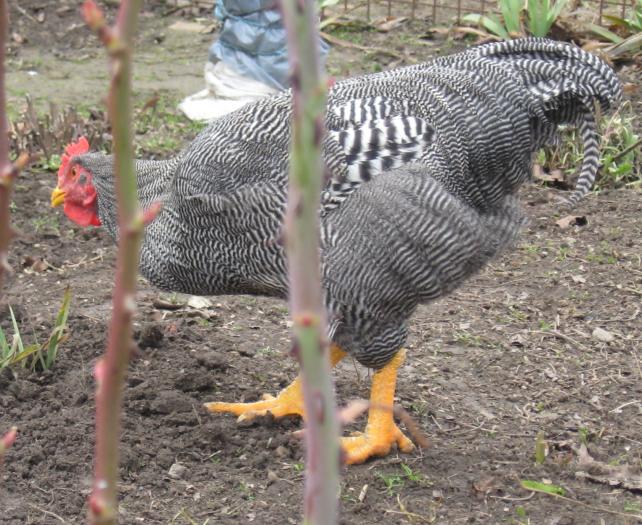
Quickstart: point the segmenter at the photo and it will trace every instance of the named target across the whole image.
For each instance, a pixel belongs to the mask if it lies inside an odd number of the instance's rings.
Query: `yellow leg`
[[[409,452],[414,449],[414,445],[401,431],[394,422],[393,413],[394,396],[396,385],[397,371],[405,359],[405,349],[401,349],[387,365],[373,375],[372,381],[369,413],[365,432],[356,436],[342,438],[342,444],[345,454],[346,464],[356,464],[365,462],[369,458],[375,456],[383,456],[389,453],[392,444],[396,443],[400,451]]]
[[[205,406],[209,412],[225,412],[237,415],[239,421],[248,420],[271,413],[275,418],[279,418],[289,415],[299,415],[305,418],[304,409],[304,403],[301,380],[298,376],[293,382],[279,393],[277,397],[268,394],[264,394],[261,401],[250,403],[234,403],[216,402],[206,403]],[[333,367],[347,354],[337,346],[332,345],[330,349],[330,356],[331,366]]]

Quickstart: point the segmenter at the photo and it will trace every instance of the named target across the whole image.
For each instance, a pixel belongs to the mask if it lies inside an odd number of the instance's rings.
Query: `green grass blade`
[[[608,21],[611,25],[619,27],[628,27],[628,21],[620,17],[606,14],[605,15],[604,13],[603,18]]]
[[[521,480],[520,483],[524,489],[533,491],[547,493],[547,494],[563,496],[565,495],[565,490],[561,487],[556,485],[548,484],[532,480]]]
[[[7,342],[6,337],[1,327],[0,330],[0,358],[4,359],[8,356],[10,352],[10,348]]]
[[[506,29],[510,33],[521,33],[521,28],[520,18],[523,4],[523,0],[499,0],[500,8]]]
[[[614,57],[620,56],[627,53],[636,53],[642,50],[642,31],[619,42],[613,47],[608,50],[609,56]]]
[[[589,24],[588,26],[591,31],[603,39],[611,42],[615,44],[619,44],[619,43],[623,42],[623,39],[613,32],[607,29],[602,27],[595,24]]]
[[[40,345],[33,344],[28,346],[20,352],[13,355],[10,360],[6,362],[6,366],[9,366],[17,364],[21,362],[35,354],[39,352],[41,348]]]
[[[530,33],[534,36],[539,36],[542,31],[543,23],[543,6],[542,4],[544,0],[528,0],[527,4],[528,20],[528,29]]]
[[[547,13],[547,23],[548,27],[547,29],[547,33],[560,15],[562,11],[566,6],[569,0],[555,0],[555,3],[550,8]]]
[[[464,22],[479,25],[491,33],[496,35],[505,40],[509,40],[510,36],[499,20],[487,16],[483,16],[479,14],[469,14],[460,19]]]
[[[17,322],[12,308],[9,305],[9,309],[13,327],[14,329],[14,344],[17,345],[18,353],[24,353],[24,346],[22,340]]]
[[[536,442],[535,455],[535,459],[537,464],[544,464],[546,457],[546,443],[544,437],[544,433],[540,431],[537,435]]]
[[[58,313],[55,324],[48,341],[45,359],[43,365],[48,370],[52,365],[54,363],[59,345],[63,340],[68,316],[71,299],[71,291],[69,287],[67,287],[64,293],[62,305]]]

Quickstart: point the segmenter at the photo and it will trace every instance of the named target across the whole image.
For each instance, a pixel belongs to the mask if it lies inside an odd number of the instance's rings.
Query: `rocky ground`
[[[642,497],[639,489],[642,454],[642,197],[633,188],[590,195],[577,210],[583,226],[560,227],[559,191],[531,185],[521,195],[530,221],[516,247],[447,299],[419,309],[412,321],[408,360],[400,373],[397,397],[429,438],[430,447],[408,455],[398,454],[343,470],[341,499],[343,524],[397,523],[628,524],[642,522]],[[254,400],[264,392],[275,393],[296,375],[296,366],[287,355],[290,340],[285,303],[254,297],[213,297],[203,304],[183,304],[185,298],[162,295],[141,280],[136,330],[138,349],[129,370],[124,413],[120,490],[122,523],[248,523],[271,524],[300,523],[304,465],[302,446],[290,434],[301,426],[299,421],[264,421],[240,428],[232,417],[212,417],[201,408],[209,400]],[[7,304],[12,305],[26,341],[46,339],[66,287],[72,288],[69,335],[53,368],[46,373],[17,368],[0,371],[0,431],[17,424],[21,433],[0,471],[0,505],[3,525],[83,523],[92,470],[94,389],[91,368],[103,349],[110,306],[115,250],[103,231],[77,229],[48,204],[54,173],[37,167],[21,177],[15,190],[13,218],[20,235],[12,245],[11,264],[17,270],[4,287],[0,322],[11,334]],[[106,87],[102,50],[80,23],[73,2],[24,1],[12,13],[15,34],[9,66],[10,100],[17,114],[28,91],[42,108],[46,101],[98,105]],[[142,19],[135,86],[140,104],[157,92],[172,101],[200,88],[202,63],[213,35],[169,29],[174,22],[194,20],[164,13],[160,2],[150,2]],[[396,56],[334,47],[328,69],[337,76],[373,70],[447,51],[452,43],[419,40],[420,27],[410,24],[393,35],[359,32],[357,45],[390,48]],[[336,370],[338,394],[342,402],[368,395],[368,372],[349,361]],[[566,490],[563,498],[522,489],[524,479],[554,484]],[[534,461],[538,433],[545,442],[547,454],[543,464]]]

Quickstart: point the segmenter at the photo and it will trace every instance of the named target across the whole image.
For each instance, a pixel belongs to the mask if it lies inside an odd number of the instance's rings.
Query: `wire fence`
[[[499,13],[497,2],[492,0],[367,0],[357,1],[341,0],[343,12],[359,18],[364,17],[369,21],[374,18],[384,16],[407,17],[411,19],[428,19],[434,24],[457,22],[467,13],[478,13],[482,14]],[[595,23],[601,25],[605,24],[604,15],[608,14],[625,18],[632,15],[637,0],[583,0],[580,5],[585,12],[591,12],[595,14]],[[570,11],[577,7],[580,1],[570,2],[571,6]],[[339,10],[342,8],[338,6],[332,10]]]

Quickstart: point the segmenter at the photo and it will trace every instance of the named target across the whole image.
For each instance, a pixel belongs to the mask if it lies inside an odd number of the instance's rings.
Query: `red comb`
[[[86,153],[89,149],[89,144],[85,136],[81,136],[77,142],[69,144],[65,149],[65,154],[71,157],[81,154]]]
[[[73,143],[73,142],[66,146],[65,150],[61,158],[61,162],[60,167],[58,171],[58,176],[59,180],[66,175],[68,168],[70,159],[75,156],[83,154],[89,151],[89,144],[87,140],[84,136],[81,136],[77,142]]]

